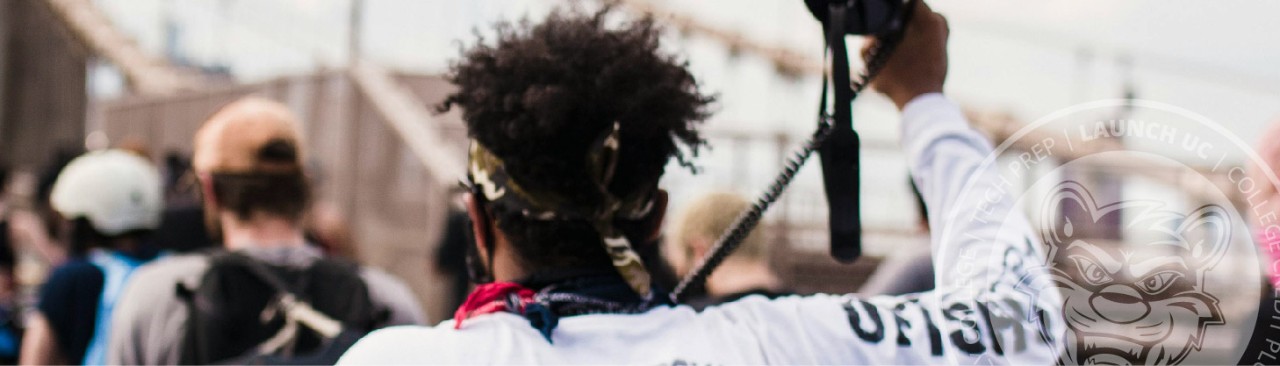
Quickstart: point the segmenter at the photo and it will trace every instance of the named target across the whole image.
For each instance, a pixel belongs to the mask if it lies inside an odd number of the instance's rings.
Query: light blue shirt
[[[145,264],[148,260],[140,260],[127,256],[115,251],[98,249],[90,252],[88,260],[104,273],[103,288],[96,314],[94,333],[86,351],[82,364],[89,365],[99,365],[106,364],[106,354],[111,324],[112,313],[118,298],[135,269]]]

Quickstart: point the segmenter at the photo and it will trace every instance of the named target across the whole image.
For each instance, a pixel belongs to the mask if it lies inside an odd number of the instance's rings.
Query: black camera
[[[851,35],[881,35],[898,30],[902,25],[902,13],[905,8],[903,0],[805,0],[805,4],[816,19],[823,23],[824,27],[828,26],[832,9],[841,8],[844,12],[844,33]]]

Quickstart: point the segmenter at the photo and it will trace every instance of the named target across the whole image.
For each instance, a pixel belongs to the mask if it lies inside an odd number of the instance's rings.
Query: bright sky
[[[1012,1],[1004,0],[944,0],[929,3],[951,21],[949,96],[971,106],[1010,111],[1027,122],[1080,102],[1121,97],[1125,80],[1131,80],[1138,97],[1174,105],[1207,116],[1251,144],[1266,123],[1280,118],[1280,15],[1280,2],[1137,0],[1133,1],[1081,0]],[[302,74],[323,66],[341,67],[346,57],[349,0],[96,0],[116,21],[150,50],[164,50],[164,14],[180,23],[180,53],[198,63],[225,63],[240,80],[259,80],[281,75]],[[470,42],[472,30],[498,20],[540,15],[561,2],[549,0],[365,0],[363,51],[367,58],[395,68],[431,73],[441,71],[458,52],[459,41]],[[711,123],[712,128],[786,133],[797,137],[809,133],[815,113],[819,79],[786,80],[773,73],[771,65],[751,55],[731,56],[725,47],[706,39],[672,37],[671,49],[686,56],[707,89],[720,94],[719,113]],[[717,26],[744,32],[752,39],[821,55],[820,26],[811,19],[800,0],[650,0]],[[868,207],[903,207],[909,205],[901,156],[891,152],[871,152],[865,164],[877,175],[863,178],[871,191]],[[717,171],[740,151],[723,147],[708,158],[709,178],[672,177],[671,181],[733,186],[745,192],[755,192],[778,170],[773,164],[753,164],[746,174],[751,178],[745,186],[729,172]],[[897,115],[883,97],[864,97],[857,104],[856,123],[865,139],[896,143]],[[888,209],[881,219],[898,226],[910,225],[912,213]],[[815,169],[809,168],[799,189],[819,194]]]

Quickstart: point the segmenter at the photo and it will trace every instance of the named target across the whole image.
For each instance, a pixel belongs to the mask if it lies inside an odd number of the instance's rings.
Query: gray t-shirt
[[[191,287],[197,286],[209,265],[207,256],[198,255],[179,255],[165,258],[139,268],[117,304],[112,319],[113,324],[107,354],[107,364],[120,365],[153,364],[176,364],[180,362],[181,341],[188,318],[188,310],[184,302],[176,296],[175,285],[181,282]],[[388,310],[390,314],[387,326],[423,324],[425,316],[410,290],[401,280],[377,269],[362,268],[360,274],[365,282],[374,305]],[[310,246],[241,249],[239,252],[272,265],[305,267],[322,257],[322,253]]]

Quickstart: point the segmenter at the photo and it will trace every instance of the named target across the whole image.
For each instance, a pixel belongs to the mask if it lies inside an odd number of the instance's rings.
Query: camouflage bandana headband
[[[615,219],[638,220],[645,218],[653,208],[653,191],[638,194],[633,197],[618,198],[607,190],[612,181],[619,154],[619,125],[616,121],[610,130],[595,142],[588,152],[586,161],[589,175],[600,199],[597,207],[574,207],[568,199],[556,193],[529,190],[521,186],[507,173],[503,161],[477,141],[472,140],[470,149],[468,178],[496,211],[517,214],[528,220],[547,221],[565,221],[584,220],[590,222],[597,232],[615,268],[632,289],[646,301],[652,298],[650,277],[641,260],[626,237],[614,224]]]

